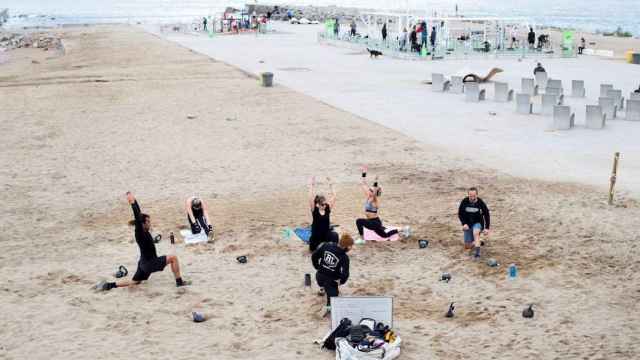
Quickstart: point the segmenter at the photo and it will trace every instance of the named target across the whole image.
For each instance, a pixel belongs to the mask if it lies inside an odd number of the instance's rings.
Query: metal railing
[[[485,58],[489,59],[502,58],[525,58],[529,57],[542,58],[559,58],[576,57],[577,53],[574,47],[564,49],[550,42],[542,48],[531,49],[526,46],[521,47],[498,49],[486,49],[481,45],[485,42],[473,41],[447,40],[447,46],[440,43],[436,44],[435,48],[428,47],[427,51],[412,51],[412,47],[409,41],[404,42],[399,40],[393,39],[382,40],[358,35],[352,36],[348,33],[342,33],[337,36],[330,32],[319,32],[318,37],[318,42],[362,50],[366,48],[375,49],[383,52],[385,56],[410,60],[457,59]]]

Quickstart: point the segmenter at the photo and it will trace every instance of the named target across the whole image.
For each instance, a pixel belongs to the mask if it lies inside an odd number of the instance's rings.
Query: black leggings
[[[338,281],[331,278],[317,271],[316,275],[316,279],[317,283],[320,287],[324,288],[326,294],[327,300],[327,306],[331,306],[330,299],[331,297],[335,297],[339,296],[339,291],[338,287],[339,285]]]
[[[386,238],[398,233],[398,230],[396,229],[386,232],[384,227],[379,217],[371,219],[365,219],[361,218],[356,220],[356,225],[359,233],[362,238],[363,234],[363,228],[365,227],[368,229],[374,231],[378,235],[384,238]]]
[[[192,234],[196,234],[200,232],[196,230],[198,230],[197,228],[198,226],[205,231],[205,232],[208,236],[210,231],[209,228],[209,224],[207,224],[206,220],[203,216],[196,218],[196,222],[191,222],[191,220],[189,216],[187,216],[189,222],[191,227]]]
[[[311,252],[313,252],[324,242],[331,242],[338,243],[339,239],[339,237],[338,233],[332,230],[331,230],[325,238],[323,240],[321,237],[315,236],[312,234],[310,238],[309,244],[309,248]]]

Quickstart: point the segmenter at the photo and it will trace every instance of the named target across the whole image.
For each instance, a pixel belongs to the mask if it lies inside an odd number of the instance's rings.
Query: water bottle
[[[517,274],[517,269],[516,265],[512,263],[512,264],[509,265],[508,272],[509,278],[512,279],[516,278]]]
[[[411,235],[411,230],[410,226],[405,226],[403,230],[404,236],[406,237],[410,237]]]
[[[169,255],[176,256],[176,250],[174,233],[172,232],[171,231],[169,238],[170,238],[170,242]]]

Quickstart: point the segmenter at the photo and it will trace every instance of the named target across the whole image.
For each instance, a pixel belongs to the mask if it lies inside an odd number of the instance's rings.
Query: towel
[[[311,230],[310,226],[305,228],[295,228],[294,232],[298,238],[299,237],[305,244],[309,244],[311,235]]]
[[[208,237],[205,231],[201,229],[201,232],[197,234],[192,234],[191,230],[189,229],[182,229],[184,230],[180,230],[180,233],[184,239],[185,244],[190,244],[207,243],[208,241]]]
[[[400,237],[398,233],[395,234],[389,237],[384,238],[380,236],[375,232],[365,227],[363,229],[363,239],[367,241],[396,241],[400,239]],[[392,230],[397,229],[397,227],[385,227],[385,231],[388,232]]]

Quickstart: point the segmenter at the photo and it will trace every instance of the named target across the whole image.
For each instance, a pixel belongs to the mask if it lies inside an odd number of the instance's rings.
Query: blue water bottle
[[[517,269],[516,265],[512,263],[511,265],[510,263],[508,270],[509,278],[512,279],[516,278],[517,274]]]

